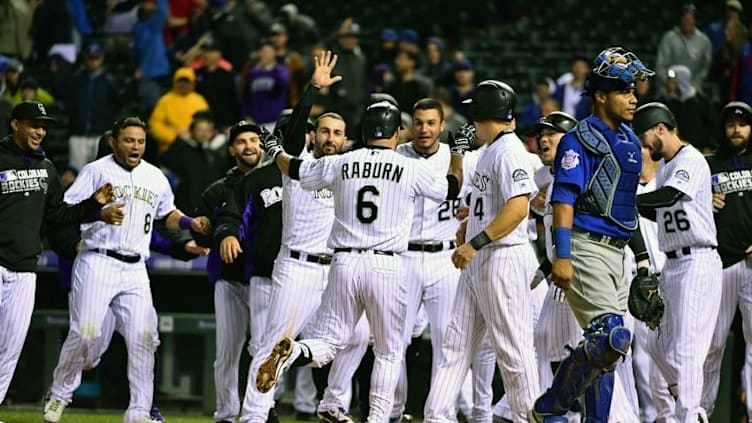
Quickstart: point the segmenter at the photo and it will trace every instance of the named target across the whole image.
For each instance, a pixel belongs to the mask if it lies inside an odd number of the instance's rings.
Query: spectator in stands
[[[134,4],[133,0],[108,0],[107,5],[105,21],[103,28],[103,32],[110,35],[119,34],[130,34],[134,26],[138,20],[138,4]]]
[[[40,71],[38,79],[41,86],[45,87],[56,100],[66,102],[71,98],[78,94],[72,90],[71,83],[73,72],[73,65],[66,60],[58,53],[54,53],[47,57],[46,67]]]
[[[649,77],[644,79],[639,79],[636,81],[635,94],[638,102],[637,107],[650,102],[654,101],[655,95]]]
[[[368,92],[371,93],[379,93],[384,92],[386,85],[390,83],[394,80],[394,74],[392,71],[390,66],[386,64],[377,64],[370,73]]]
[[[223,59],[220,44],[211,37],[202,43],[201,66],[196,69],[196,92],[202,95],[206,100],[216,120],[217,125],[222,129],[230,126],[240,118],[240,111],[237,91],[231,63],[225,61],[226,66],[220,66]]]
[[[690,69],[684,65],[672,65],[667,72],[665,86],[665,95],[660,100],[668,106],[675,116],[680,137],[694,146],[703,153],[710,153],[717,145],[715,137],[717,124],[714,119],[715,113],[708,113],[708,109],[712,109],[710,102],[705,96],[700,93],[692,83],[692,77]]]
[[[32,49],[32,39],[29,35],[31,30],[33,11],[32,3],[28,1],[0,1],[0,14],[3,18],[2,23],[3,29],[0,38],[0,54],[25,59],[30,56]]]
[[[20,102],[21,94],[20,92],[22,80],[21,75],[23,73],[24,67],[20,61],[16,59],[10,59],[5,67],[4,82],[2,93],[4,97],[5,97],[14,105]]]
[[[208,110],[209,107],[204,97],[194,91],[196,77],[194,71],[190,68],[184,67],[177,70],[173,76],[173,89],[160,97],[149,119],[149,128],[152,136],[158,144],[158,153],[163,154],[178,136],[185,139],[191,138],[188,130],[194,114],[199,111]]]
[[[168,7],[168,15],[164,32],[165,45],[169,48],[180,38],[188,35],[190,31],[191,27],[190,23],[194,15],[202,13],[205,3],[192,0],[169,0]]]
[[[471,118],[469,111],[470,105],[462,102],[473,97],[474,89],[474,78],[475,76],[472,64],[468,59],[462,59],[455,62],[453,66],[453,71],[454,83],[450,89],[452,101],[452,105],[456,112],[467,118]]]
[[[702,91],[702,85],[706,78],[711,64],[712,52],[711,42],[705,34],[696,27],[696,8],[692,3],[682,6],[681,11],[679,25],[666,32],[663,36],[658,46],[655,69],[659,84],[665,84],[667,72],[670,66],[680,64],[688,67],[693,77],[692,83],[697,90]]]
[[[384,91],[394,96],[402,110],[411,110],[413,105],[420,99],[427,97],[432,87],[432,82],[427,78],[417,73],[416,69],[418,64],[418,53],[411,50],[400,50],[395,58],[395,78],[384,87]]]
[[[333,74],[342,76],[344,80],[331,87],[327,100],[331,106],[329,110],[340,114],[346,120],[349,138],[360,137],[355,128],[359,128],[359,124],[363,106],[367,96],[367,59],[360,48],[360,25],[348,18],[341,25],[338,32],[338,41],[332,50],[338,55],[338,61],[334,69]]]
[[[268,28],[264,12],[263,3],[258,1],[252,2],[247,2],[236,0],[229,0],[220,11],[213,16],[209,23],[212,34],[223,47],[223,55],[233,66],[237,70],[241,69],[253,50],[254,45],[262,34],[261,28]]]
[[[302,52],[306,52],[310,50],[313,45],[319,41],[319,31],[313,18],[307,15],[300,13],[297,6],[292,3],[287,3],[281,7],[280,11],[282,15],[282,23],[286,26],[289,36],[289,48],[295,51]]]
[[[32,23],[32,30],[35,56],[39,60],[45,60],[53,49],[60,54],[72,64],[76,61],[77,52],[76,47],[73,41],[73,33],[74,29],[73,20],[70,10],[66,1],[42,1],[35,10]]]
[[[743,56],[748,54],[749,48],[748,37],[746,28],[740,23],[732,20],[725,25],[724,42],[718,65],[718,80],[721,98],[730,101],[743,97],[746,72],[751,71],[748,67],[744,69],[744,63]]]
[[[532,101],[524,106],[517,120],[519,124],[524,127],[531,127],[537,123],[543,115],[541,113],[541,102],[551,97],[553,81],[545,77],[539,79],[536,83],[532,96]]]
[[[411,51],[415,53],[420,53],[420,48],[419,44],[420,38],[419,33],[415,30],[411,28],[407,28],[400,31],[399,35],[400,37],[398,47],[398,51],[405,50]]]
[[[562,111],[576,117],[578,120],[589,116],[589,103],[583,95],[585,79],[591,69],[590,58],[581,52],[575,52],[570,59],[570,69],[569,74],[562,78],[561,77],[554,96],[560,106]]]
[[[0,96],[0,137],[4,137],[9,135],[11,117],[13,105],[8,99],[3,96]]]
[[[270,38],[274,46],[277,63],[286,66],[290,75],[290,79],[289,104],[297,104],[306,82],[305,65],[300,53],[289,48],[288,43],[289,38],[286,27],[280,23],[274,23],[270,29]]]
[[[54,97],[48,92],[39,86],[38,82],[35,78],[28,76],[23,79],[21,86],[20,101],[18,102],[27,101],[37,101],[48,107],[52,105],[55,101]]]
[[[736,66],[732,76],[731,83],[729,101],[742,101],[748,104],[752,104],[752,44],[746,42],[740,48]]]
[[[288,105],[290,78],[289,70],[283,65],[277,64],[273,42],[268,39],[264,39],[259,43],[256,55],[257,63],[246,70],[241,83],[241,113],[245,118],[271,130],[280,114]]]
[[[724,19],[713,22],[706,28],[705,32],[711,43],[713,60],[717,60],[722,53],[726,39],[725,33],[728,22],[731,21],[735,22],[744,26],[742,19],[743,17],[743,6],[740,0],[727,0],[725,4]]]
[[[118,85],[104,65],[104,52],[101,44],[94,42],[84,48],[84,66],[73,75],[70,82],[71,89],[74,94],[70,96],[67,104],[70,117],[70,126],[71,136],[69,140],[70,163],[80,169],[95,158],[99,137],[111,127],[115,119],[116,109],[120,103],[123,87]]]
[[[208,145],[215,135],[215,124],[212,114],[207,111],[200,111],[194,114],[189,129],[189,138],[177,137],[160,159],[161,164],[171,171],[177,179],[177,185],[174,189],[176,206],[188,210],[194,210],[199,204],[202,192],[213,182],[223,176],[230,167],[230,163],[225,149],[213,150]]]
[[[381,32],[379,49],[375,51],[371,58],[369,56],[369,69],[373,69],[378,65],[385,64],[392,68],[396,54],[398,50],[397,42],[399,41],[399,35],[395,29],[391,28],[386,28]]]
[[[430,37],[427,42],[426,47],[426,64],[420,68],[418,72],[431,80],[434,86],[448,86],[451,82],[451,77],[452,67],[451,63],[447,60],[444,40],[439,37]]]
[[[455,112],[454,108],[452,107],[450,94],[448,89],[444,87],[438,86],[433,89],[430,95],[430,97],[438,101],[441,105],[443,110],[445,123],[445,129],[440,136],[440,141],[446,143],[448,142],[448,133],[451,132],[455,134],[459,133],[461,126],[469,121],[467,118]]]
[[[163,30],[167,17],[167,0],[156,0],[156,4],[146,0],[140,4],[138,11],[138,21],[133,27],[132,34],[131,55],[135,64],[134,78],[139,81],[138,95],[144,107],[150,112],[156,103],[163,91],[161,80],[168,76],[170,71],[163,35]]]

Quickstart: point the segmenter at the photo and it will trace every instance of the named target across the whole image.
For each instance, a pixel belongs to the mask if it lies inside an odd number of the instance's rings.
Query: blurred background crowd
[[[257,0],[0,0],[0,135],[6,134],[12,105],[31,98],[43,103],[62,123],[50,129],[43,148],[70,182],[78,170],[95,157],[97,140],[116,118],[135,114],[148,122],[150,142],[146,159],[163,167],[176,191],[178,208],[192,211],[199,193],[228,169],[225,130],[240,118],[271,126],[282,111],[296,103],[312,70],[311,57],[318,51],[331,48],[340,56],[334,73],[345,77],[342,82],[320,93],[311,116],[334,110],[346,118],[350,138],[357,139],[358,119],[370,92],[390,92],[407,111],[418,98],[434,97],[443,103],[449,131],[467,121],[467,105],[461,102],[472,95],[474,83],[486,78],[503,79],[518,91],[517,125],[520,136],[539,118],[559,109],[581,118],[590,113],[589,99],[580,95],[594,54],[612,44],[634,51],[658,76],[638,86],[639,103],[664,100],[677,116],[681,137],[708,153],[716,144],[718,107],[730,100],[752,101],[752,51],[747,24],[752,3],[738,0],[690,2],[648,0],[637,2],[566,0],[554,2],[515,0],[463,3],[429,0],[407,3],[394,0],[281,3]]]

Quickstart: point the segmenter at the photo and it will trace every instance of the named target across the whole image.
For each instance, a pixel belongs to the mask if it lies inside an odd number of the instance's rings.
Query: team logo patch
[[[575,151],[571,149],[564,152],[561,162],[561,166],[563,170],[568,170],[572,169],[578,166],[580,162],[579,159],[579,153],[575,152]]]
[[[689,182],[690,178],[688,172],[682,169],[676,171],[674,175],[676,178],[685,182]]]
[[[516,169],[513,173],[512,175],[514,183],[522,180],[529,179],[529,177],[526,171],[522,169]]]

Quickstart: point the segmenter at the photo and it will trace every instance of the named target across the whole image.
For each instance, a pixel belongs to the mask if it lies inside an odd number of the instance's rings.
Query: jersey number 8
[[[147,213],[145,216],[144,227],[143,226],[144,232],[145,233],[149,233],[151,229],[152,225],[152,215]]]

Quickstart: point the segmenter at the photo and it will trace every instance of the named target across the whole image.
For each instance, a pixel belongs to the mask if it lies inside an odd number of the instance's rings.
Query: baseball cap
[[[15,106],[12,111],[11,119],[22,120],[30,120],[47,121],[52,123],[56,123],[56,119],[49,117],[43,104],[36,101],[23,101]]]
[[[21,84],[21,88],[24,89],[28,88],[32,89],[36,89],[40,87],[36,79],[32,77],[27,77],[25,78],[24,78]]]
[[[745,119],[748,123],[752,123],[752,108],[747,103],[740,101],[734,101],[725,105],[722,110],[722,121],[724,122],[728,119],[733,116],[740,116]]]
[[[350,26],[348,30],[344,31],[341,36],[360,36],[361,32],[361,28],[359,24],[354,22],[350,25]]]
[[[284,34],[288,33],[286,28],[282,23],[276,22],[270,27],[270,34],[274,35],[279,34]]]
[[[103,46],[100,43],[96,42],[92,42],[85,48],[84,52],[87,57],[93,57],[91,58],[98,57],[102,57],[104,52]]]
[[[739,13],[743,13],[743,6],[740,0],[727,0],[726,3],[726,7],[738,11]]]
[[[696,6],[692,3],[686,3],[682,5],[680,10],[680,14],[683,15],[686,13],[690,13],[696,16],[697,10]]]
[[[396,30],[392,28],[385,28],[381,33],[381,40],[386,41],[397,41],[399,40],[399,36]]]
[[[23,63],[18,60],[19,59],[11,58],[7,63],[6,68],[6,72],[10,71],[14,71],[19,73],[23,73]]]
[[[453,71],[468,70],[472,70],[473,68],[472,63],[467,59],[462,59],[457,61],[453,64],[452,69]]]
[[[419,44],[419,35],[417,31],[413,29],[409,28],[407,29],[403,29],[400,33],[400,40],[415,44]]]
[[[234,141],[239,134],[246,132],[254,132],[260,136],[262,132],[261,128],[257,125],[253,123],[243,120],[241,120],[235,124],[231,127],[229,135],[229,139],[230,143],[234,142]]]

